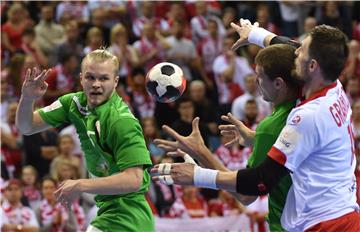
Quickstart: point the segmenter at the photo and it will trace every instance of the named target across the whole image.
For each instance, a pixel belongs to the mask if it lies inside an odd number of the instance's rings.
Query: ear
[[[284,80],[282,80],[284,79],[280,77],[276,77],[273,83],[274,83],[276,89],[282,89],[286,84]]]
[[[309,69],[312,73],[318,66],[318,62],[314,59],[311,59],[310,63],[309,64]]]
[[[119,80],[119,76],[115,76],[115,89],[117,87]]]

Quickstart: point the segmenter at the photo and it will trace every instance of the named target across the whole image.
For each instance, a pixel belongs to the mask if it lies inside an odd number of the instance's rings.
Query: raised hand
[[[240,37],[233,45],[231,49],[235,51],[236,50],[241,47],[249,44],[248,38],[249,34],[254,27],[258,27],[260,23],[256,22],[252,25],[250,21],[246,19],[242,19],[242,17],[239,22],[239,25],[232,22],[230,25],[237,32]]]
[[[232,124],[228,125],[220,125],[219,127],[220,133],[224,136],[228,137],[232,140],[224,145],[230,147],[236,144],[239,144],[245,146],[250,146],[252,145],[255,132],[250,129],[244,125],[241,121],[236,119],[231,113],[226,114],[228,115],[223,115],[222,114],[221,119],[230,123]]]
[[[205,144],[200,132],[199,127],[199,119],[197,116],[192,122],[192,133],[188,136],[187,137],[179,135],[176,131],[166,125],[162,127],[164,131],[174,138],[177,141],[169,141],[162,139],[155,139],[154,141],[157,146],[158,144],[158,147],[163,149],[168,152],[174,152],[178,150],[176,149],[180,149],[187,153],[191,156],[196,159],[198,159],[198,154],[200,154],[201,149],[202,149],[206,148]]]
[[[22,95],[25,99],[30,100],[35,100],[41,98],[45,93],[47,89],[48,85],[45,81],[51,69],[41,71],[36,68],[32,68],[34,70],[28,69],[25,76],[25,79],[22,86]]]

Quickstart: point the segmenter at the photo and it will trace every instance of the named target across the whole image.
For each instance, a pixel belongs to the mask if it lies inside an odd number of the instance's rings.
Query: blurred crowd
[[[256,79],[254,59],[260,48],[255,45],[249,45],[235,52],[229,49],[237,39],[237,33],[230,27],[230,23],[246,17],[267,30],[302,41],[311,29],[320,24],[326,24],[337,27],[347,34],[350,54],[340,79],[352,104],[356,155],[360,161],[360,1],[268,1],[264,2],[192,1],[106,1],[89,0],[85,1],[51,1],[1,2],[1,195],[2,211],[8,220],[3,221],[4,226],[26,226],[44,231],[83,231],[96,212],[92,195],[84,194],[73,203],[71,212],[64,209],[55,199],[53,193],[62,180],[87,177],[85,163],[75,129],[71,124],[29,136],[21,136],[15,125],[15,115],[25,71],[29,68],[52,69],[47,79],[48,89],[43,98],[36,103],[36,107],[46,106],[62,95],[80,90],[79,79],[81,59],[88,53],[102,46],[117,56],[120,62],[118,93],[128,104],[141,123],[145,139],[154,164],[164,162],[177,162],[154,144],[153,139],[167,137],[160,128],[166,123],[182,135],[189,135],[192,129],[191,122],[196,116],[200,117],[200,129],[206,143],[216,157],[232,170],[244,169],[252,148],[239,146],[225,147],[226,139],[220,136],[218,126],[221,122],[220,115],[231,112],[249,127],[255,130],[257,123],[272,112],[272,106],[259,95]],[[250,207],[241,206],[228,192],[175,186],[168,186],[152,183],[147,197],[155,215],[162,217],[192,218],[247,214],[260,231],[266,230],[264,219],[267,213],[267,197],[262,197]],[[176,102],[165,104],[157,102],[147,94],[144,83],[147,71],[154,65],[163,61],[173,62],[182,68],[187,79],[187,92]],[[359,187],[360,169],[358,164],[357,172]]]

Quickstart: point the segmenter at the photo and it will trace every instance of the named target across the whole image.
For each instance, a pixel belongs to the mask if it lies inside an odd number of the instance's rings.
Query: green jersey
[[[154,226],[153,215],[144,195],[148,189],[150,182],[150,175],[145,169],[151,165],[150,156],[145,144],[140,124],[130,111],[128,107],[116,93],[114,92],[108,101],[93,109],[87,108],[87,99],[83,92],[66,94],[50,105],[39,110],[38,111],[42,118],[46,123],[55,127],[59,126],[64,123],[72,123],[75,127],[77,131],[85,157],[87,168],[91,177],[106,177],[120,172],[128,168],[136,166],[144,166],[144,171],[143,183],[139,191],[131,193],[119,195],[97,195],[95,198],[99,210],[96,217],[90,224],[103,231],[154,231]]]
[[[263,162],[272,146],[275,142],[278,136],[286,123],[287,117],[290,112],[295,105],[295,102],[288,102],[279,105],[275,107],[273,113],[260,122],[256,129],[253,147],[253,151],[248,161],[248,167],[257,167]],[[288,191],[292,183],[290,175],[286,175],[279,183],[278,186],[274,187],[272,191],[269,194],[269,211],[268,220],[271,231],[286,231],[282,228],[280,220],[282,213],[283,208],[285,204]]]

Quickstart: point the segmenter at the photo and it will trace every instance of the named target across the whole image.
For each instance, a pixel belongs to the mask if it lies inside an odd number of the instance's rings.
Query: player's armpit
[[[278,163],[270,157],[266,157],[263,163],[259,166],[255,168],[251,168],[239,170],[237,174],[236,191],[241,194],[255,196],[264,195],[268,194],[289,171],[285,167]]]

